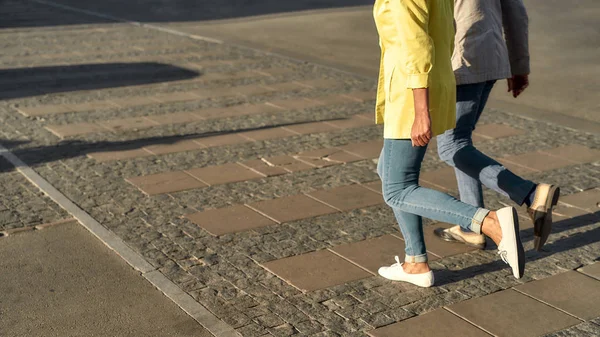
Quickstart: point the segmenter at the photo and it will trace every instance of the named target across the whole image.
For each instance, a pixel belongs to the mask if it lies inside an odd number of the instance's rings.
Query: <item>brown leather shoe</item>
[[[539,184],[536,188],[534,201],[528,209],[528,214],[529,214],[534,226],[534,246],[537,251],[541,250],[551,232],[553,219],[552,218],[552,213],[553,207],[557,205],[560,194],[560,188],[557,186],[546,184]]]
[[[463,232],[459,226],[455,226],[447,229],[441,228],[437,228],[434,230],[434,234],[441,239],[445,241],[452,242],[456,242],[463,243],[469,246],[475,247],[483,250],[486,246],[486,240],[484,235],[471,232]]]

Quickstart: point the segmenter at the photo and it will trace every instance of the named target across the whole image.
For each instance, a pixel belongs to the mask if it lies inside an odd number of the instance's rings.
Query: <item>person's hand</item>
[[[516,98],[527,88],[529,84],[528,75],[513,75],[513,77],[508,79],[507,80],[508,88],[508,92],[512,92],[513,97]]]
[[[431,126],[431,120],[429,112],[429,88],[417,88],[413,89],[415,116],[411,131],[411,140],[413,146],[426,146],[432,137]]]
[[[416,112],[411,132],[411,140],[413,146],[426,146],[432,138],[431,124],[431,120],[428,112]]]

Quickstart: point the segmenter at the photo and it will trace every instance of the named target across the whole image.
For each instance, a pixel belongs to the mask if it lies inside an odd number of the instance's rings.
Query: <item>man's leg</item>
[[[465,132],[469,127],[464,127],[457,132],[450,130],[438,137],[438,152],[441,159],[453,166],[463,174],[482,183],[489,188],[508,197],[518,204],[527,203],[534,225],[534,234],[536,238],[536,249],[540,249],[549,234],[552,221],[551,212],[558,199],[559,191],[558,187],[545,184],[537,185],[514,174],[496,161],[477,150],[472,143],[471,135],[474,125],[471,133]],[[472,121],[476,123],[486,103],[494,83],[491,81],[475,85],[459,86],[457,90],[457,126],[464,124],[459,120],[463,118],[465,122]],[[472,184],[466,183],[461,192],[461,198],[465,195],[470,201],[483,203],[483,198],[475,194],[482,191],[474,189]],[[457,175],[459,185],[468,179],[462,175]],[[469,116],[469,118],[462,117],[463,114]],[[479,102],[475,105],[473,101]]]
[[[460,148],[467,146],[472,146],[472,133],[484,107],[486,100],[482,98],[489,96],[489,86],[486,82],[457,86],[456,125],[455,129],[447,131],[445,134],[438,136],[438,142],[444,142],[445,146],[454,146]],[[459,190],[460,200],[466,203],[479,207],[484,207],[482,185],[479,179],[470,176],[460,170],[455,168],[455,173]],[[435,230],[435,234],[439,237],[447,241],[458,241],[481,249],[485,248],[486,241],[483,235],[479,235],[456,226],[448,229],[439,228]]]

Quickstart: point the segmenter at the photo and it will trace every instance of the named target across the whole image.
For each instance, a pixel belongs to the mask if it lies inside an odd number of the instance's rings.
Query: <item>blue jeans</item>
[[[496,161],[477,150],[473,145],[472,134],[484,108],[495,81],[484,82],[457,86],[457,119],[456,128],[448,131],[437,137],[439,157],[447,163],[454,167],[461,201],[479,207],[484,207],[482,184],[491,189],[511,199],[517,204],[522,205],[529,194],[535,186],[533,182],[520,178]]]
[[[480,233],[482,222],[490,211],[470,205],[457,200],[450,195],[434,190],[422,187],[418,185],[421,166],[427,147],[413,147],[410,139],[384,139],[384,144],[378,164],[377,170],[382,182],[382,189],[385,202],[392,208],[400,227],[405,243],[406,263],[427,262],[427,257],[422,225],[422,216],[435,220],[459,225],[464,228]]]

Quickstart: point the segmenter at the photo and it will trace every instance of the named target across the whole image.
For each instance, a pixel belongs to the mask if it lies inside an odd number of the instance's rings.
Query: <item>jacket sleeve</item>
[[[428,88],[429,74],[434,64],[434,45],[428,31],[429,19],[429,11],[428,4],[429,0],[391,0],[395,5],[397,32],[398,30],[398,40],[401,45],[399,49],[402,55],[404,71],[407,76],[407,88]]]
[[[530,61],[528,37],[528,16],[524,4],[522,0],[501,0],[502,10],[502,17],[505,37],[508,49],[512,75],[525,75],[530,73]]]

